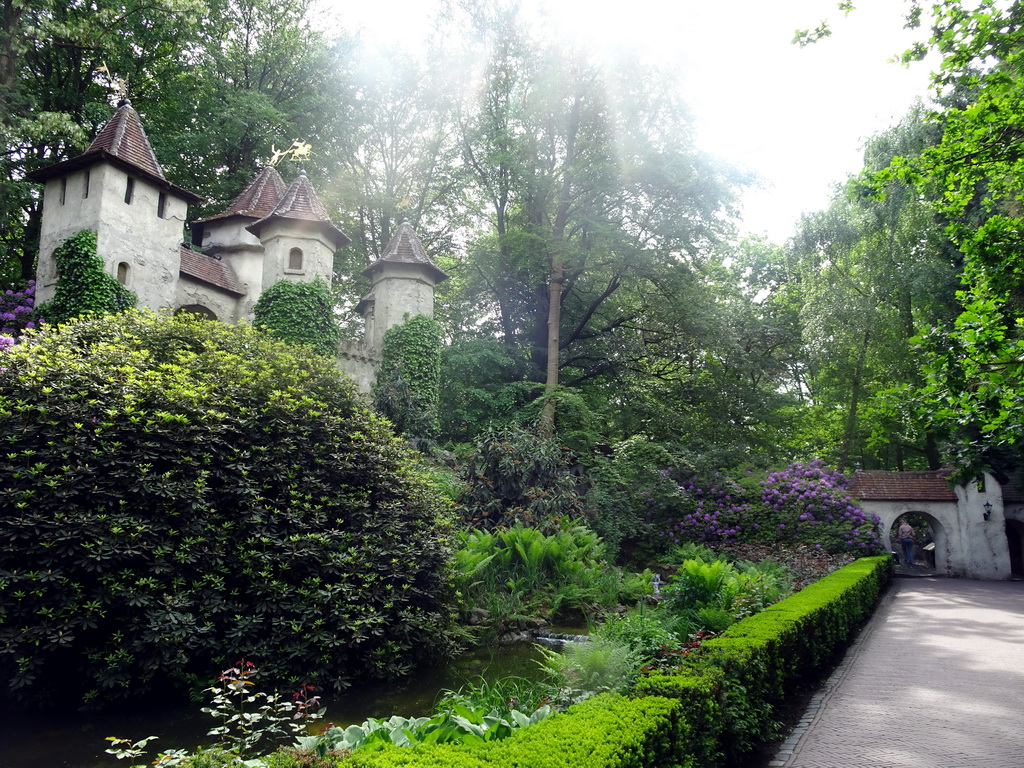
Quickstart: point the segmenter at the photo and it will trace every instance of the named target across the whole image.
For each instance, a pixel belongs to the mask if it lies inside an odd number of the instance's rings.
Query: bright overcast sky
[[[903,30],[902,0],[855,0],[856,10],[845,18],[833,0],[522,0],[523,7],[546,16],[546,25],[573,41],[594,49],[615,46],[631,46],[660,64],[682,71],[686,98],[697,120],[700,147],[761,178],[765,188],[748,192],[743,199],[745,228],[781,243],[790,235],[801,213],[821,209],[827,204],[833,185],[860,168],[863,140],[898,121],[916,97],[928,94],[928,64],[905,67],[887,61],[921,33]],[[429,33],[435,0],[372,0],[358,4],[347,0],[320,0],[333,7],[336,21],[353,31],[361,28],[365,38],[415,44]],[[796,28],[812,28],[828,17],[834,36],[803,50],[790,42]]]

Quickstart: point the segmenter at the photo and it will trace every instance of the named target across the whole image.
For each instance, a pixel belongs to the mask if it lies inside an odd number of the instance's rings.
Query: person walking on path
[[[913,566],[914,562],[914,553],[915,533],[913,528],[905,518],[899,528],[898,535],[902,545],[904,562],[909,566]]]

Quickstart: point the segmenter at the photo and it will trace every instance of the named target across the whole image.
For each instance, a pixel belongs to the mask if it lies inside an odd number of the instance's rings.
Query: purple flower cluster
[[[668,519],[669,526],[665,533],[674,545],[686,541],[712,542],[737,540],[744,532],[744,522],[750,515],[750,504],[745,501],[741,490],[727,483],[722,483],[727,487],[721,488],[702,482],[697,476],[679,483],[679,503],[675,511],[675,516]]]
[[[804,464],[793,464],[781,471],[768,474],[755,486],[748,487],[723,479],[712,484],[695,477],[681,481],[670,498],[645,492],[647,504],[656,504],[664,536],[673,544],[691,541],[711,544],[719,542],[773,542],[802,543],[831,553],[848,552],[863,554],[879,551],[881,544],[879,537],[880,520],[857,507],[846,492],[847,479],[842,474],[828,469],[819,460]]]
[[[20,290],[9,289],[0,294],[0,350],[11,346],[24,331],[35,328],[37,324],[34,318],[35,280],[29,280],[24,288]]]
[[[771,473],[761,483],[761,502],[773,517],[777,518],[780,538],[816,545],[829,551],[877,551],[881,546],[879,535],[881,520],[875,515],[869,515],[854,504],[852,499],[846,492],[847,480],[844,475],[829,469],[820,460],[805,464],[795,463],[780,472]]]

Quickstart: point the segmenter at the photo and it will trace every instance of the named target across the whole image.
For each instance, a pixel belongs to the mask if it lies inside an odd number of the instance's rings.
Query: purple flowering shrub
[[[772,517],[779,539],[814,545],[831,552],[847,551],[873,553],[882,549],[879,536],[881,520],[877,515],[869,515],[857,506],[847,492],[848,479],[841,473],[829,469],[820,461],[813,461],[807,464],[794,463],[781,472],[770,473],[762,483],[761,501]]]
[[[25,331],[36,327],[37,322],[34,313],[35,280],[29,280],[24,288],[19,290],[9,289],[0,294],[0,350],[12,345]]]
[[[678,492],[674,498],[662,493],[655,501],[658,505],[657,516],[666,541],[669,545],[692,541],[710,544],[740,542],[777,542],[789,545],[805,544],[830,553],[847,552],[860,555],[880,551],[879,527],[880,520],[857,507],[846,491],[847,481],[843,474],[827,469],[820,460],[805,464],[795,463],[780,471],[770,473],[755,484],[749,481],[742,485],[725,477],[708,482],[695,476],[678,482]]]

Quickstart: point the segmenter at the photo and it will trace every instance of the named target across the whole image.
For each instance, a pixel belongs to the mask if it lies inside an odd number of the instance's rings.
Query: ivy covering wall
[[[281,280],[262,293],[254,308],[254,325],[269,332],[272,337],[290,344],[302,344],[310,346],[317,354],[334,357],[337,353],[340,331],[334,315],[334,305],[329,287],[318,275],[313,282],[296,282]]]
[[[36,314],[51,323],[62,323],[83,315],[92,314],[112,314],[122,312],[134,307],[137,299],[136,295],[122,286],[115,278],[105,272],[103,260],[97,253],[96,233],[88,230],[82,230],[66,240],[53,254],[59,274],[53,299],[36,308]]]
[[[382,360],[374,389],[376,408],[393,422],[397,431],[409,437],[430,438],[438,433],[438,408],[441,368],[441,348],[442,332],[439,323],[432,318],[421,314],[389,329],[384,336]]]

